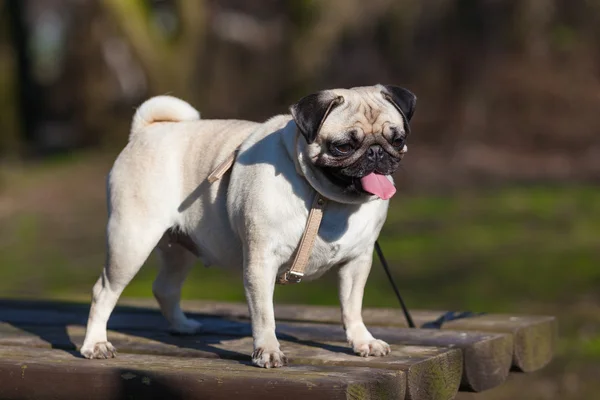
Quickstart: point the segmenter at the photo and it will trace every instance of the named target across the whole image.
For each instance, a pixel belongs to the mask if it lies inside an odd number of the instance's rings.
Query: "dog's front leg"
[[[288,362],[281,349],[275,333],[275,321],[273,303],[273,298],[274,288],[277,271],[276,266],[269,265],[258,260],[249,260],[246,264],[244,270],[244,280],[245,292],[248,304],[251,319],[254,348],[252,359],[253,364],[260,367],[269,368],[282,367]]]
[[[384,341],[375,339],[367,329],[363,322],[362,315],[362,304],[364,289],[370,270],[372,262],[372,249],[363,256],[349,262],[339,269],[339,292],[342,311],[342,319],[347,339],[356,354],[364,357],[371,356],[385,356],[391,352],[389,345]]]

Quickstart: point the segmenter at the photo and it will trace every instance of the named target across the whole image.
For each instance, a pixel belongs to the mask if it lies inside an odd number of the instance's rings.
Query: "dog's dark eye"
[[[405,141],[404,137],[398,137],[394,139],[391,144],[396,148],[399,148],[404,146]]]
[[[333,153],[339,155],[347,155],[351,153],[354,149],[354,148],[351,144],[347,143],[343,143],[341,144],[333,144],[331,148]]]

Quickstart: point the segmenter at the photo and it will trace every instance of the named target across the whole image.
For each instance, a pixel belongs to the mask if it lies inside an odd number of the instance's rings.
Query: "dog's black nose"
[[[367,153],[367,157],[369,161],[371,161],[375,162],[381,160],[384,151],[382,147],[379,145],[372,145],[374,146],[370,146]]]

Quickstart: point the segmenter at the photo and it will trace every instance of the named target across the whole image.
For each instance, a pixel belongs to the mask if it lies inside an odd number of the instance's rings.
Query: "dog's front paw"
[[[117,353],[116,348],[109,342],[98,342],[90,346],[83,346],[80,351],[81,355],[88,359],[103,359],[114,358]]]
[[[358,355],[363,357],[374,356],[384,356],[390,354],[391,352],[390,346],[385,342],[381,340],[375,339],[370,340],[356,343],[353,344],[353,351]]]
[[[287,364],[287,359],[283,352],[278,348],[267,348],[259,347],[254,350],[252,357],[252,363],[258,367],[269,368],[276,368],[284,366]]]
[[[202,323],[192,319],[184,319],[186,320],[178,321],[170,326],[170,332],[175,335],[192,335],[196,334],[200,332],[202,327]]]

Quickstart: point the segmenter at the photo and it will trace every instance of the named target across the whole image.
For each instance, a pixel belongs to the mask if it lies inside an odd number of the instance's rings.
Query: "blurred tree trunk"
[[[345,34],[362,28],[380,17],[392,1],[384,0],[364,6],[363,0],[334,0],[319,2],[306,0],[304,1],[287,2],[287,11],[294,26],[290,40],[288,55],[292,93],[294,97],[305,95],[307,90],[314,90],[329,82],[319,82],[324,79],[323,72],[326,68],[334,51],[340,44]]]
[[[533,58],[543,58],[547,57],[550,51],[549,34],[549,26],[551,25],[554,15],[556,1],[524,0],[519,0],[518,3],[516,25],[520,35],[520,40],[526,55]]]
[[[39,97],[37,87],[32,75],[31,60],[28,48],[28,30],[25,23],[25,8],[27,4],[25,0],[7,0],[7,6],[10,34],[11,41],[16,60],[14,64],[16,72],[16,94],[19,124],[21,132],[20,137],[20,142],[26,146],[20,146],[27,151],[35,150],[35,132],[37,124],[39,120]]]
[[[18,106],[15,101],[15,95],[17,91],[16,82],[17,81],[14,51],[12,47],[8,27],[10,24],[8,12],[6,13],[8,0],[0,2],[0,153],[3,157],[17,154],[19,149],[20,135],[17,112]]]
[[[197,83],[195,77],[198,71],[198,60],[203,51],[206,34],[206,12],[204,0],[175,0],[178,21],[180,28],[176,37],[170,38],[162,32],[159,26],[153,19],[153,10],[146,0],[102,0],[104,4],[120,26],[147,72],[152,91],[157,94],[172,94],[193,102],[201,98],[199,91],[195,89]]]

